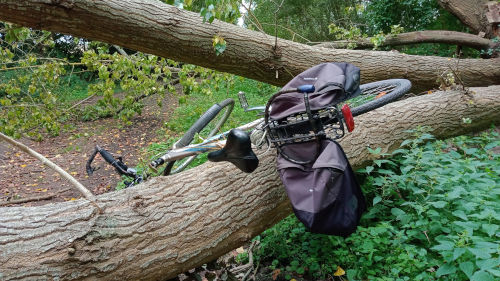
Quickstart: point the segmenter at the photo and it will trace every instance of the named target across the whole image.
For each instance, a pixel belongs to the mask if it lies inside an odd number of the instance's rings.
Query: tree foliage
[[[358,0],[341,1],[337,0],[324,0],[302,1],[297,0],[279,1],[260,0],[254,1],[255,5],[251,10],[255,17],[247,16],[244,23],[249,27],[255,29],[261,29],[268,34],[273,34],[277,33],[278,37],[300,42],[313,41],[323,41],[331,38],[328,25],[332,23],[344,28],[356,27],[362,25],[361,18],[361,12],[363,8],[362,1]]]
[[[144,105],[142,100],[155,94],[157,103],[161,106],[167,92],[173,94],[180,90],[186,95],[197,91],[210,96],[213,87],[209,86],[229,77],[229,75],[143,53],[130,51],[128,55],[122,55],[117,51],[119,47],[83,39],[4,24],[4,28],[1,33],[3,38],[0,53],[0,71],[4,73],[0,82],[0,127],[1,132],[17,137],[24,135],[41,140],[44,132],[55,136],[61,131],[61,124],[70,118],[88,120],[104,117],[114,116],[130,124],[130,119],[141,112]],[[96,97],[97,101],[88,107],[76,106],[71,87],[71,82],[80,79],[87,79],[88,88],[85,92],[88,97]],[[223,53],[222,37],[213,47]]]

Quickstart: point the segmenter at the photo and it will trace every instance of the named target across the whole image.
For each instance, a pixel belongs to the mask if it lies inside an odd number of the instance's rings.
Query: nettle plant
[[[285,279],[303,276],[317,279],[339,274],[339,267],[344,269],[348,280],[498,280],[500,276],[500,155],[497,150],[500,145],[499,133],[492,131],[475,137],[465,136],[442,141],[437,141],[422,129],[413,132],[414,138],[404,141],[399,149],[388,155],[380,155],[380,149],[370,150],[383,158],[375,161],[374,165],[358,171],[366,175],[363,186],[367,201],[373,203],[363,217],[356,233],[345,239],[309,233],[292,215],[258,237],[261,242],[259,258],[270,263],[272,269],[279,269]]]
[[[419,138],[403,141],[402,148],[393,152],[393,160],[378,160],[376,169],[370,172],[370,167],[365,170],[372,175],[368,180],[369,184],[376,189],[372,207],[366,217],[374,219],[383,215],[391,214],[396,227],[403,231],[405,239],[412,244],[428,251],[429,271],[435,271],[433,275],[441,280],[493,280],[500,277],[499,265],[500,237],[499,227],[500,219],[500,155],[491,149],[500,146],[499,134],[494,132],[477,137],[460,137],[447,141],[429,142],[434,139],[430,134],[418,132],[414,133]]]

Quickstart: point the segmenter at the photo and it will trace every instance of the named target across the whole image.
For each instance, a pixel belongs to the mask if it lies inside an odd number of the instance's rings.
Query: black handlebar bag
[[[277,165],[278,171],[297,218],[312,232],[346,237],[355,231],[362,214],[366,209],[366,203],[360,187],[355,178],[354,173],[341,146],[333,140],[344,136],[343,119],[337,105],[353,94],[359,92],[359,68],[347,63],[324,63],[307,70],[293,78],[280,92],[271,97],[266,107],[265,118],[268,139],[278,150]],[[314,92],[310,93],[289,92],[285,90],[298,88],[303,85],[314,85]]]

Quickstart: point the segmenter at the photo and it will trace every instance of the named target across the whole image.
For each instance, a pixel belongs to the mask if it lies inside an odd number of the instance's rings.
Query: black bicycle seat
[[[259,161],[257,157],[252,150],[251,143],[249,135],[245,131],[237,129],[232,129],[229,133],[227,137],[226,145],[221,149],[217,151],[211,152],[208,155],[208,159],[213,162],[229,161],[242,171],[247,173],[251,173],[257,168]]]

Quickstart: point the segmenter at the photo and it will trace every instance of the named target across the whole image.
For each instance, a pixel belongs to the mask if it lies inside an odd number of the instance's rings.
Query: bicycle
[[[251,145],[261,146],[265,140],[264,127],[264,118],[260,118],[252,122],[236,128],[216,135],[230,115],[234,107],[234,100],[230,98],[215,104],[202,115],[172,147],[169,151],[151,162],[149,166],[155,169],[161,165],[166,164],[162,174],[167,175],[178,173],[187,167],[198,155],[209,152],[209,160],[214,162],[225,161],[231,162],[241,170],[245,172],[251,172],[258,166],[258,160],[252,150]],[[347,112],[350,117],[344,117],[346,113],[334,117],[320,116],[326,122],[338,124],[342,131],[342,134],[336,133],[334,138],[343,138],[343,125],[345,121],[349,132],[354,129],[353,117],[360,115],[397,100],[411,89],[411,81],[404,79],[389,79],[360,85],[361,92],[354,96],[348,96],[343,103],[345,108],[346,104],[354,107]],[[143,181],[147,177],[138,175],[134,169],[129,168],[123,163],[121,158],[115,159],[105,150],[97,146],[87,164],[87,172],[97,170],[90,166],[96,154],[100,153],[108,164],[113,165],[118,173],[135,178],[132,182],[127,182],[126,187],[131,186]],[[197,144],[191,144],[197,134],[201,132],[224,110],[222,117],[217,121],[215,127],[211,130],[205,140]],[[245,94],[241,91],[238,95],[241,106],[245,112],[256,111],[261,115],[265,107],[263,106],[249,107]],[[286,90],[290,92],[298,92],[309,93],[314,92],[314,85],[305,85],[298,88]],[[185,160],[177,166],[173,165],[180,160]],[[334,112],[339,112],[336,108],[341,104],[337,104]],[[250,130],[250,134],[245,133]]]

